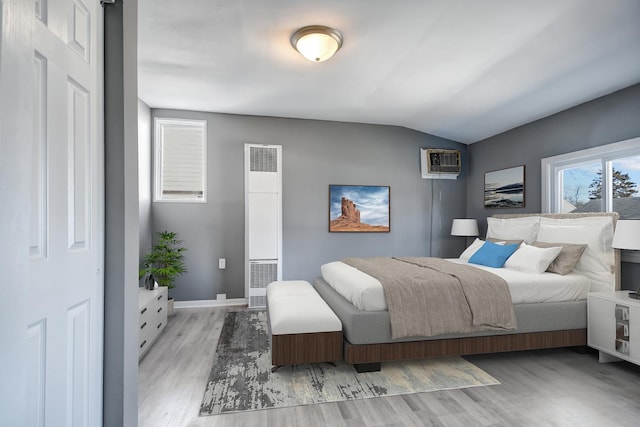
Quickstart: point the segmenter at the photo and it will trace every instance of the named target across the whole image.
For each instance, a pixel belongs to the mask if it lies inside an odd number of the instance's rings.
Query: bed
[[[365,273],[354,274],[353,266],[337,264],[338,269],[326,268],[329,263],[322,266],[322,277],[315,278],[314,287],[341,320],[343,325],[345,362],[354,365],[359,372],[380,370],[380,362],[442,356],[459,355],[586,345],[586,294],[593,290],[617,290],[620,286],[620,254],[610,246],[618,213],[588,213],[583,214],[548,214],[496,215],[488,219],[487,240],[503,244],[525,243],[517,247],[536,246],[546,248],[564,246],[583,246],[584,251],[569,271],[544,272],[532,271],[528,265],[522,268],[514,261],[512,267],[499,269],[473,264],[474,268],[501,274],[508,283],[517,327],[513,328],[495,328],[462,333],[449,333],[434,335],[393,337],[390,313],[386,305],[384,291],[375,284],[376,280]],[[469,251],[473,257],[471,247],[459,259],[447,260],[453,264],[469,264]],[[470,246],[483,245],[477,241]]]

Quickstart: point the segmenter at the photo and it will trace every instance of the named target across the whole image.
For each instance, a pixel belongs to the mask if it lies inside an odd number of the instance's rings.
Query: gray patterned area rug
[[[352,366],[341,362],[335,367],[329,364],[308,364],[281,368],[274,373],[271,372],[271,356],[266,311],[249,311],[227,312],[209,378],[200,409],[201,416],[233,412],[370,398],[375,397],[498,384],[499,382],[482,370],[460,357],[455,357],[384,363],[380,372],[358,374]]]

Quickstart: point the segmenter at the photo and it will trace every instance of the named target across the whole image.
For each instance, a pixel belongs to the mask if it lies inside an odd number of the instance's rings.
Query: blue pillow
[[[500,245],[489,241],[486,241],[480,249],[479,248],[467,262],[490,267],[499,268],[503,267],[505,261],[518,249],[519,244]]]

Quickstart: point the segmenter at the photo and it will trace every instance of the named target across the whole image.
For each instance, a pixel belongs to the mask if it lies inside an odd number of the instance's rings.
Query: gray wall
[[[139,225],[139,246],[140,250],[139,259],[139,263],[142,264],[142,260],[152,244],[151,197],[151,109],[143,102],[138,99],[138,173]]]
[[[622,282],[622,289],[636,290],[640,288],[640,263],[623,262],[621,268],[622,272],[621,276]]]
[[[104,45],[105,85],[105,237],[104,349],[103,422],[104,427],[136,426],[138,421],[138,327],[139,323],[138,302],[138,264],[139,254],[138,205],[137,56],[137,0],[120,1],[104,8],[105,41]]]
[[[469,174],[467,192],[468,218],[478,218],[482,236],[486,231],[486,217],[498,213],[528,213],[541,211],[541,159],[552,156],[624,140],[640,136],[640,84],[639,84],[501,134],[473,144],[469,146]],[[525,164],[525,207],[517,209],[484,209],[483,203],[484,172]],[[640,282],[640,264],[623,263],[623,288],[636,287]]]
[[[153,109],[152,117],[206,119],[208,134],[207,204],[156,202],[152,204],[153,230],[158,231],[166,229],[178,232],[188,249],[186,261],[189,272],[178,280],[171,293],[177,301],[215,299],[216,293],[226,293],[228,298],[244,298],[244,182],[243,159],[244,142],[283,145],[283,278],[311,280],[319,274],[321,264],[348,256],[411,255],[457,256],[463,248],[465,239],[451,238],[449,234],[452,218],[464,216],[466,209],[466,180],[464,172],[457,180],[424,180],[420,178],[419,147],[424,146],[462,149],[465,165],[467,146],[400,127],[191,112]],[[391,185],[391,233],[328,233],[328,188],[330,184]],[[217,258],[227,258],[227,270],[218,270]]]

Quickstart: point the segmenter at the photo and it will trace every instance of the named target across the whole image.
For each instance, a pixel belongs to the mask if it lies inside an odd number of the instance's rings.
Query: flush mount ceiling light
[[[339,50],[342,45],[342,36],[339,31],[325,26],[307,26],[296,31],[291,38],[291,42],[294,48],[310,61],[317,62],[322,62],[328,60]]]

